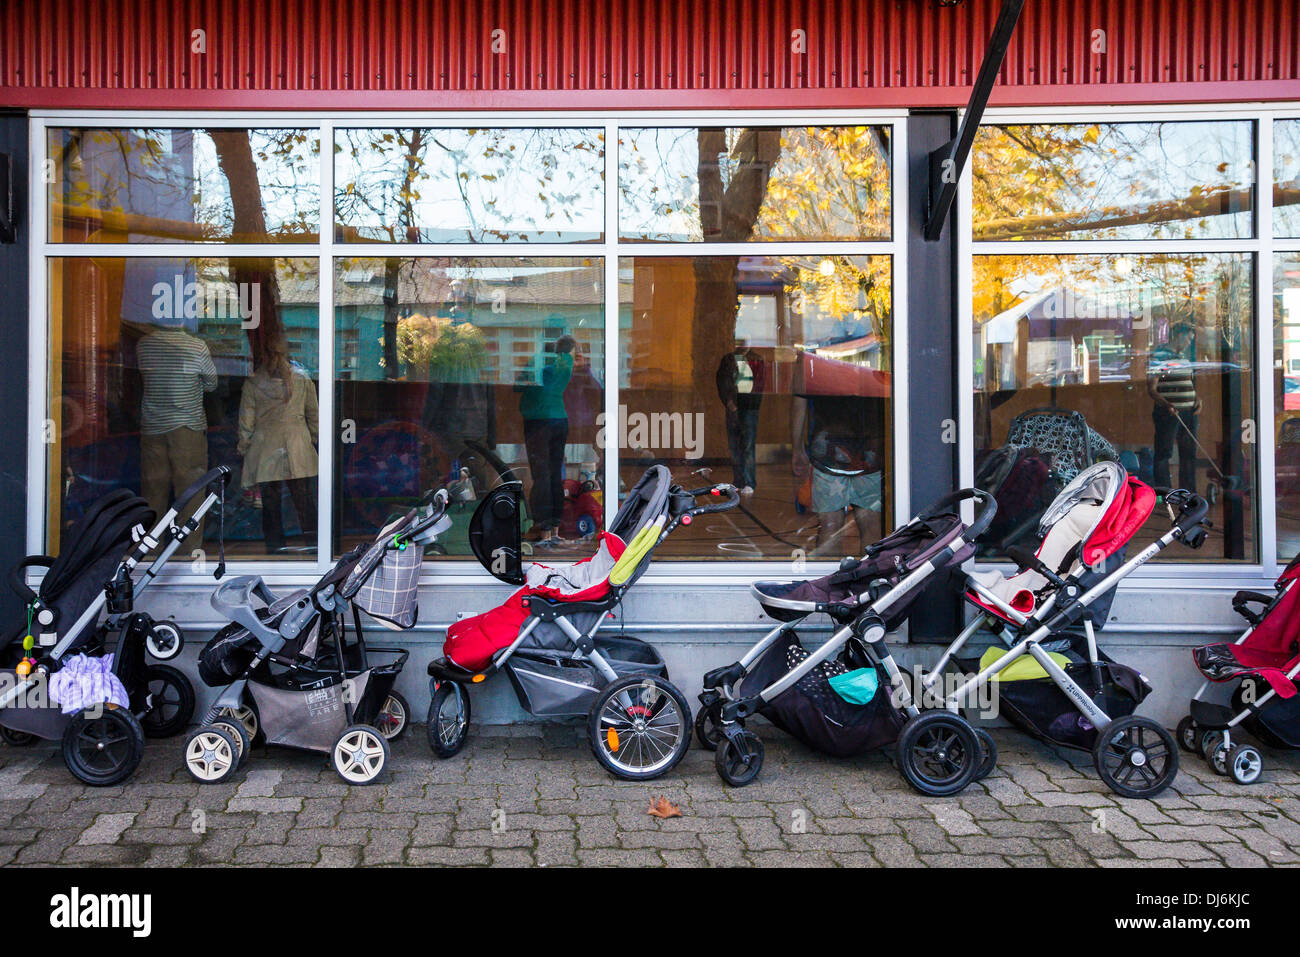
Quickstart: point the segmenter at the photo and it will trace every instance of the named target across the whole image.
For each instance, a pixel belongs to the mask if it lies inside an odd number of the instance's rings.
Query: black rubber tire
[[[127,708],[103,706],[98,717],[90,717],[85,710],[73,716],[62,736],[61,749],[65,764],[74,777],[89,786],[106,787],[121,783],[134,773],[144,754],[145,736],[139,720]]]
[[[1257,748],[1249,744],[1240,744],[1233,747],[1227,756],[1227,773],[1236,784],[1247,785],[1256,783],[1262,775],[1263,769],[1262,756]]]
[[[145,668],[145,679],[154,697],[153,705],[139,720],[148,738],[161,738],[174,736],[187,728],[192,720],[195,707],[195,691],[189,679],[178,669],[164,665],[150,665]],[[155,684],[163,685],[158,692],[152,690]],[[159,702],[159,695],[163,696]]]
[[[0,739],[10,746],[22,748],[34,745],[38,739],[36,735],[25,732],[12,730],[8,728],[0,727]]]
[[[432,696],[427,719],[429,746],[439,758],[445,759],[453,757],[461,751],[467,742],[472,711],[470,696],[467,689],[456,682],[442,681]],[[440,732],[437,723],[443,704],[452,693],[458,693],[463,711],[463,717],[459,722],[459,727],[452,736],[444,737]]]
[[[910,786],[925,796],[942,797],[959,793],[971,783],[981,765],[983,752],[974,730],[964,718],[946,711],[929,711],[907,721],[897,743],[896,752],[900,769]],[[934,770],[932,762],[938,762],[938,773]]]
[[[230,737],[236,748],[236,770],[244,764],[250,756],[252,748],[252,741],[243,724],[234,718],[221,716],[211,722],[210,726],[223,730]]]
[[[723,736],[719,725],[712,715],[714,709],[710,707],[701,707],[694,720],[694,729],[697,741],[701,747],[711,752],[716,751]]]
[[[761,770],[764,759],[764,748],[761,738],[753,732],[746,729],[740,732],[743,747],[748,752],[748,756],[742,756],[740,747],[730,738],[724,735],[722,741],[715,751],[715,768],[720,778],[731,787],[743,787],[755,780]]]
[[[400,739],[404,735],[410,724],[411,709],[408,701],[398,691],[392,690],[381,705],[375,719],[375,725],[388,741],[392,742]],[[390,700],[395,702],[399,710],[400,718],[393,718],[393,712],[388,710]],[[396,728],[392,726],[395,722]]]
[[[1132,798],[1151,798],[1163,791],[1177,776],[1179,751],[1173,735],[1165,728],[1149,718],[1130,715],[1115,720],[1098,738],[1093,750],[1094,764],[1104,783],[1120,796]],[[1141,751],[1141,762],[1135,760],[1134,753]],[[1132,783],[1136,775],[1137,784]]]
[[[995,741],[987,730],[980,728],[974,728],[973,730],[981,749],[981,759],[971,783],[980,781],[987,777],[997,766],[998,753]]]
[[[1195,721],[1189,715],[1182,718],[1176,727],[1175,736],[1180,749],[1187,753],[1199,754],[1199,732]]]
[[[692,709],[681,691],[664,677],[650,674],[632,674],[616,680],[602,689],[593,702],[589,711],[587,725],[589,745],[598,762],[613,775],[626,780],[652,780],[669,772],[680,762],[689,749],[693,730]],[[610,699],[638,688],[646,689],[652,687],[672,701],[679,717],[677,736],[667,757],[662,764],[643,770],[629,769],[615,762],[610,755],[608,733],[602,725],[602,718]]]

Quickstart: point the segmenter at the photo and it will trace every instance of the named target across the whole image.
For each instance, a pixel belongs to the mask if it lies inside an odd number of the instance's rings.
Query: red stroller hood
[[[1092,566],[1097,565],[1126,545],[1142,526],[1153,511],[1156,501],[1156,494],[1154,490],[1139,480],[1130,476],[1121,488],[1097,527],[1084,546],[1082,553],[1083,563]]]

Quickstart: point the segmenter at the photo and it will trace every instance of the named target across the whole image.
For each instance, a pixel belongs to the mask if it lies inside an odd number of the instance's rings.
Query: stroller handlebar
[[[687,494],[695,498],[705,495],[720,497],[726,496],[725,501],[712,503],[695,507],[689,510],[688,514],[693,516],[730,510],[738,505],[740,500],[739,492],[735,486],[730,484],[719,484],[688,490]]]
[[[988,529],[997,512],[997,500],[989,493],[979,488],[971,487],[951,493],[918,514],[915,520],[925,520],[936,516],[944,512],[956,509],[963,502],[969,500],[976,502],[977,511],[974,521],[970,524],[964,537],[967,542],[974,542]]]
[[[11,590],[29,606],[37,602],[39,595],[27,585],[24,572],[31,567],[41,567],[50,568],[54,563],[55,559],[49,556],[41,555],[37,556],[30,556],[19,562],[11,568],[9,582]]]
[[[190,502],[202,492],[219,482],[223,488],[229,484],[232,474],[231,468],[224,466],[219,466],[208,471],[180,494],[175,501],[173,507],[179,515]]]
[[[1162,496],[1169,511],[1172,524],[1178,536],[1184,543],[1193,548],[1198,548],[1203,544],[1206,537],[1206,530],[1210,524],[1206,519],[1210,506],[1208,500],[1194,492],[1183,489],[1169,489],[1162,488],[1155,490]]]

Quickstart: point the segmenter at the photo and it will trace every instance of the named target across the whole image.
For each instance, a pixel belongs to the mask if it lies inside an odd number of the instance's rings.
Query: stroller
[[[861,559],[846,558],[836,573],[811,581],[758,581],[750,587],[766,613],[781,622],[737,662],[705,674],[695,730],[701,745],[715,752],[716,771],[727,784],[740,787],[756,779],[763,762],[762,740],[744,724],[755,712],[817,750],[842,758],[895,743],[900,769],[911,786],[925,795],[942,796],[960,792],[976,777],[982,762],[981,737],[962,716],[944,711],[920,712],[884,640],[887,633],[902,623],[910,607],[934,584],[973,554],[973,541],[991,524],[998,506],[990,494],[974,488],[951,494],[869,548]],[[810,653],[802,644],[794,627],[814,613],[828,614],[838,627],[830,638]],[[968,499],[978,503],[978,516],[969,527],[963,522],[959,508]]]
[[[598,634],[598,627],[647,568],[654,550],[678,525],[690,525],[696,516],[731,509],[740,501],[734,486],[724,485],[685,490],[672,483],[668,468],[655,464],[631,489],[592,558],[565,567],[522,562],[519,520],[522,487],[517,481],[500,485],[484,498],[470,523],[470,542],[477,559],[498,579],[521,586],[501,607],[455,622],[448,630],[443,657],[429,664],[432,697],[428,723],[429,743],[438,757],[449,758],[459,752],[467,740],[471,709],[468,687],[504,669],[524,710],[538,716],[586,716],[590,747],[598,762],[617,777],[646,781],[670,771],[690,746],[691,708],[682,693],[669,680],[666,664],[654,647],[634,637]],[[700,504],[701,495],[723,500]]]
[[[1133,714],[1151,689],[1144,675],[1112,660],[1097,647],[1095,627],[1103,623],[1117,583],[1177,540],[1195,549],[1205,541],[1207,501],[1189,491],[1164,491],[1171,529],[1132,558],[1117,565],[1118,557],[1155,508],[1157,492],[1129,475],[1117,462],[1102,462],[1080,472],[1058,496],[1043,516],[1038,530],[1042,541],[1035,553],[1012,546],[1005,551],[1020,569],[1008,578],[995,571],[967,575],[965,598],[981,612],[947,649],[921,683],[921,694],[943,709],[969,708],[979,692],[996,691],[999,714],[1030,734],[1049,743],[1090,751],[1101,779],[1116,793],[1129,798],[1152,798],[1172,782],[1178,771],[1177,751],[1172,735],[1154,720]],[[992,626],[999,641],[978,657],[963,652],[973,635]],[[935,690],[945,668],[953,661],[963,675],[948,693]],[[988,758],[988,771],[996,761],[995,752]]]
[[[1300,702],[1295,681],[1300,673],[1300,586],[1300,558],[1293,559],[1276,582],[1274,595],[1244,590],[1233,597],[1233,607],[1250,625],[1236,642],[1206,645],[1193,651],[1195,663],[1206,679],[1191,700],[1189,715],[1181,719],[1175,733],[1183,750],[1203,756],[1216,773],[1229,776],[1239,784],[1256,783],[1263,771],[1262,755],[1253,744],[1232,742],[1232,731],[1242,727],[1266,745],[1284,749],[1300,749]],[[1226,705],[1205,700],[1211,683],[1237,682]],[[1251,610],[1253,605],[1264,606],[1258,611]]]
[[[410,653],[403,649],[366,646],[361,611],[401,629],[410,628],[416,622],[418,581],[425,547],[450,527],[446,490],[441,490],[385,527],[370,544],[351,549],[311,588],[276,597],[258,576],[239,576],[220,586],[211,597],[211,606],[232,622],[213,637],[199,655],[198,673],[207,686],[223,688],[201,726],[190,734],[184,749],[185,766],[197,781],[210,784],[226,780],[247,758],[254,741],[329,754],[334,770],[349,784],[368,785],[379,779],[389,756],[388,741],[403,733],[410,708],[393,687]],[[374,652],[392,659],[382,664],[370,663]],[[350,606],[353,633],[349,642],[347,615]]]
[[[146,651],[159,662],[175,658],[183,648],[184,636],[174,622],[156,622],[146,613],[134,610],[136,600],[215,505],[221,511],[230,471],[222,466],[205,474],[181,495],[158,522],[145,500],[124,489],[111,492],[94,502],[68,534],[58,557],[30,556],[11,569],[10,587],[26,604],[26,620],[0,641],[7,683],[0,697],[0,736],[12,746],[27,746],[37,739],[60,740],[64,764],[77,779],[90,786],[112,786],[129,778],[143,757],[144,738],[173,736],[188,726],[195,704],[194,688],[182,672],[170,666],[146,663]],[[26,571],[37,566],[48,569],[35,590],[27,585]],[[132,574],[156,550],[156,556],[137,581]],[[218,580],[224,573],[224,557],[214,572]],[[187,520],[180,519],[197,500],[197,506]]]

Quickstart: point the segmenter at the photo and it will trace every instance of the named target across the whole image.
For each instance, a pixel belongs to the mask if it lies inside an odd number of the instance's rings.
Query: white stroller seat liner
[[[606,532],[601,538],[599,547],[592,557],[584,561],[565,566],[552,566],[540,563],[532,563],[526,566],[524,591],[534,592],[542,588],[554,593],[556,597],[571,596],[597,586],[606,581],[617,563],[617,559],[610,547],[610,539],[621,545],[621,539]],[[621,554],[621,547],[616,550]]]

